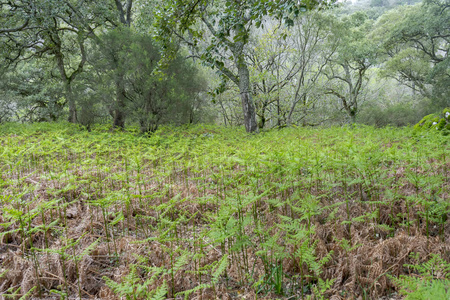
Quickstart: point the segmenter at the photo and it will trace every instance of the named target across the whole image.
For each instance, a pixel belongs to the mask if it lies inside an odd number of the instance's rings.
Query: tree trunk
[[[259,129],[263,129],[265,125],[267,120],[265,116],[265,114],[268,104],[266,101],[263,101],[259,116],[260,116],[260,119],[258,123],[258,127]]]
[[[85,50],[84,45],[82,40],[79,41],[79,45],[81,54],[81,59],[77,67],[70,76],[67,74],[65,65],[64,60],[64,56],[62,52],[62,43],[60,38],[55,28],[50,37],[55,44],[54,50],[54,54],[56,59],[58,69],[60,73],[61,78],[64,84],[65,91],[65,95],[67,102],[69,106],[69,114],[68,121],[72,123],[78,123],[77,110],[75,100],[73,93],[71,84],[78,74],[82,72],[85,63],[87,59]]]
[[[123,87],[124,75],[119,71],[118,77],[116,80],[116,101],[114,109],[113,124],[113,128],[119,128],[124,129],[126,116],[125,111],[126,106],[125,91]],[[130,27],[132,20],[132,10],[133,0],[127,0],[125,8],[120,0],[115,0],[116,7],[118,11],[120,19],[121,24],[127,27]],[[119,63],[113,53],[112,60],[117,69]]]
[[[78,72],[81,72],[84,61],[82,60],[77,70],[78,71],[73,72],[71,76],[67,75],[64,63],[64,57],[61,51],[61,43],[59,39],[59,36],[55,35],[54,38],[57,42],[58,41],[55,52],[55,56],[60,74],[62,80],[64,84],[65,94],[66,100],[69,106],[69,111],[68,122],[73,123],[78,123],[77,116],[77,112],[75,100],[72,89],[71,84],[72,81]]]
[[[250,133],[259,131],[256,119],[256,112],[251,93],[250,88],[250,80],[249,71],[247,66],[242,55],[237,59],[237,63],[239,78],[239,88],[242,105],[244,117],[244,122],[246,131]]]
[[[125,109],[126,105],[125,100],[125,92],[122,86],[122,78],[121,78],[116,81],[116,103],[114,108],[114,112],[113,127],[116,128],[124,129],[125,125]]]
[[[356,108],[352,108],[354,109],[351,109],[349,113],[351,124],[356,124],[356,116],[357,112]]]
[[[115,109],[114,115],[113,126],[115,128],[117,128],[124,129],[125,125],[125,115],[121,109]]]
[[[266,122],[265,113],[263,109],[261,116],[260,117],[260,121],[258,125],[259,130],[260,129],[263,129],[265,125]]]
[[[281,125],[281,116],[280,101],[280,96],[278,95],[277,99],[276,103],[277,101],[277,126],[280,127]]]
[[[70,81],[67,81],[65,84],[65,94],[69,107],[69,113],[68,122],[72,123],[76,123],[78,122],[77,111],[75,100],[73,95]]]

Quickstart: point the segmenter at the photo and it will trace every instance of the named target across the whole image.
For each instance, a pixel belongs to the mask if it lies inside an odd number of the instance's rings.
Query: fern
[[[228,266],[229,262],[228,259],[228,255],[224,255],[221,259],[217,264],[213,273],[212,274],[212,279],[213,283],[217,283],[219,279],[220,275],[221,276]]]
[[[209,266],[209,268],[213,269],[211,276],[211,282],[207,283],[200,284],[191,289],[177,293],[176,296],[180,295],[180,296],[184,295],[184,299],[188,299],[189,296],[198,291],[210,288],[215,286],[218,282],[220,277],[225,271],[228,266],[228,257],[229,256],[225,255],[217,262],[216,262]]]
[[[107,277],[103,277],[103,279],[107,285],[116,293],[121,296],[127,299],[150,299],[150,297],[155,297],[155,299],[163,299],[167,293],[168,289],[167,285],[165,281],[162,285],[153,290],[149,290],[148,287],[154,283],[163,273],[163,269],[153,267],[144,269],[149,271],[148,277],[144,282],[138,274],[139,265],[132,264],[130,271],[126,276],[124,276],[121,282],[116,282]]]
[[[332,274],[341,280],[333,288],[338,289],[349,284],[347,270],[359,272],[362,278],[369,280],[374,271],[378,277],[372,285],[361,283],[344,297],[352,298],[351,292],[372,294],[388,287],[382,278],[390,269],[383,264],[376,269],[368,266],[372,247],[385,247],[383,251],[393,262],[407,247],[395,248],[403,238],[402,232],[407,226],[412,240],[428,232],[430,249],[442,249],[444,243],[432,238],[439,234],[444,239],[448,225],[449,143],[439,134],[427,133],[426,137],[414,136],[411,129],[337,128],[288,128],[249,136],[238,130],[206,125],[161,128],[149,137],[136,136],[133,131],[111,131],[109,126],[96,125],[90,133],[68,124],[36,124],[32,125],[0,125],[0,239],[6,248],[20,246],[22,251],[5,251],[4,268],[13,270],[17,263],[33,267],[37,283],[48,287],[44,277],[52,266],[42,264],[45,253],[54,253],[63,263],[68,276],[61,276],[61,297],[73,298],[87,291],[76,272],[82,263],[94,262],[84,278],[105,276],[105,263],[113,274],[119,266],[129,270],[119,281],[105,280],[115,295],[124,299],[164,299],[181,290],[176,277],[183,276],[192,283],[192,288],[177,295],[188,298],[206,289],[213,292],[229,284],[240,291],[254,288],[257,293],[276,292],[287,298],[297,297],[300,293],[312,292],[315,298],[327,297],[333,281],[325,280]],[[398,277],[410,294],[418,291],[426,297],[427,290],[444,290],[448,280],[448,267],[444,261],[431,257],[426,263],[397,269],[396,273],[409,270],[420,275],[413,277]],[[19,295],[9,282],[21,282],[20,272],[3,274],[2,293]],[[116,253],[115,260],[106,261],[105,252]],[[362,254],[348,260],[360,245]],[[66,211],[76,209],[79,213],[68,218]],[[141,253],[136,259],[130,256],[131,252]],[[379,238],[378,231],[391,232]],[[211,262],[215,254],[222,258]],[[32,297],[41,289],[37,286]]]
[[[38,287],[34,286],[33,287],[19,298],[19,300],[25,300],[30,298],[28,297],[31,297],[34,291],[34,290]]]
[[[153,294],[150,299],[153,300],[162,300],[166,299],[168,291],[168,287],[166,282],[164,280],[164,283],[160,286],[155,289],[157,290],[154,290]]]
[[[388,274],[388,277],[392,280],[394,284],[400,288],[400,292],[407,297],[404,299],[412,300],[441,299],[450,299],[450,264],[444,260],[437,254],[432,254],[431,259],[419,265],[404,265],[415,270],[420,274],[417,276],[411,276],[401,275],[398,279]]]

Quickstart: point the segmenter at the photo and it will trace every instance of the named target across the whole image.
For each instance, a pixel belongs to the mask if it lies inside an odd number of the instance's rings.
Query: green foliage
[[[424,117],[423,118],[420,122],[415,125],[414,128],[417,131],[435,130],[443,132],[441,133],[445,135],[446,135],[450,134],[450,109],[446,107],[441,114],[431,114]]]
[[[57,121],[63,114],[63,108],[66,101],[63,95],[63,89],[59,81],[51,77],[50,72],[50,68],[40,61],[34,60],[25,63],[19,63],[14,70],[6,70],[0,76],[0,105],[2,108],[0,114],[0,123],[6,121],[19,121],[23,122],[48,121]]]
[[[417,265],[406,265],[404,266],[414,270],[418,273],[417,276],[409,276],[403,275],[398,278],[392,276],[388,276],[395,284],[401,288],[400,292],[405,295],[407,300],[444,299],[448,299],[450,296],[450,263],[444,260],[438,254],[431,254],[431,258],[423,264]]]
[[[226,270],[228,266],[229,262],[228,257],[227,255],[224,255],[219,261],[215,262],[210,266],[208,267],[211,271],[211,282],[207,284],[201,284],[197,286],[192,289],[177,293],[177,295],[184,295],[185,299],[189,299],[189,296],[196,292],[213,287],[218,283],[220,278]]]
[[[374,7],[372,6],[378,7],[376,6],[380,7],[389,5],[387,0],[371,0],[370,3],[371,6]]]
[[[130,272],[122,278],[121,282],[118,283],[107,277],[103,277],[106,283],[115,293],[128,300],[146,299],[157,300],[165,299],[168,291],[168,287],[165,281],[160,285],[154,289],[149,289],[150,286],[164,274],[164,269],[144,266],[140,267],[139,263],[131,266]],[[142,278],[139,273],[145,271],[147,272],[146,278]]]
[[[387,76],[393,76],[400,82],[434,101],[436,108],[441,109],[448,105],[449,94],[448,57],[448,41],[446,37],[449,33],[449,28],[441,25],[450,23],[450,13],[446,7],[446,1],[425,1],[421,4],[417,4],[413,6],[402,6],[386,13],[378,19],[373,38],[380,41],[388,58],[386,62],[386,68],[382,71]]]
[[[390,103],[390,94],[378,96],[381,97],[375,101],[365,104],[361,111],[359,118],[360,122],[365,124],[379,127],[388,126],[394,126],[398,127],[405,126],[413,126],[419,122],[424,116],[434,112],[431,99],[425,98],[421,99],[418,97],[406,97],[398,102]]]
[[[385,263],[403,259],[414,264],[406,255],[413,250],[427,255],[444,249],[448,225],[449,143],[435,130],[421,135],[408,128],[375,128],[367,126],[349,126],[325,128],[286,128],[249,135],[240,127],[226,128],[210,125],[162,126],[148,137],[137,135],[139,128],[113,132],[108,125],[93,125],[90,133],[69,123],[9,124],[0,125],[0,236],[3,244],[18,250],[4,252],[1,293],[17,296],[24,294],[35,286],[32,297],[52,292],[68,298],[106,295],[127,298],[155,298],[239,296],[241,291],[268,298],[330,298],[335,295],[357,298],[361,294],[384,296],[389,288],[385,273],[409,275],[409,270],[398,264]]]
[[[297,1],[287,0],[279,1],[255,0],[242,2],[238,1],[222,1],[214,2],[203,0],[194,2],[188,1],[171,0],[165,1],[157,11],[155,25],[157,32],[156,37],[164,46],[164,58],[168,61],[173,55],[173,39],[175,38],[188,46],[191,52],[210,68],[216,69],[222,80],[229,80],[238,88],[242,103],[244,122],[247,132],[255,132],[259,131],[256,119],[256,113],[251,93],[252,87],[249,74],[249,60],[246,53],[253,29],[264,27],[265,19],[271,17],[283,22],[288,26],[294,25],[293,17],[318,6],[325,7],[335,2],[334,0],[326,1],[307,0],[303,1]],[[221,92],[224,83],[214,92]]]
[[[120,110],[140,126],[141,132],[153,132],[162,124],[179,124],[193,123],[203,120],[207,120],[207,116],[202,116],[204,101],[201,94],[205,89],[206,83],[194,65],[180,56],[176,56],[166,65],[164,70],[158,72],[157,66],[160,62],[160,50],[150,36],[137,33],[127,27],[120,27],[102,36],[102,42],[93,60],[94,69],[103,74],[95,79],[97,85],[93,88],[95,98],[105,106]],[[113,95],[117,97],[118,89],[122,90],[122,94],[126,99],[120,108]],[[85,104],[92,107],[92,101]]]
[[[367,38],[373,27],[373,21],[368,19],[367,15],[361,11],[355,13],[341,18],[332,23],[330,28],[331,34],[329,46],[336,49],[329,62],[324,67],[324,74],[328,80],[324,93],[333,99],[341,109],[346,112],[349,123],[355,123],[362,97],[367,92],[365,86],[368,79],[366,72],[376,63],[379,52],[372,39]]]
[[[162,124],[185,124],[214,120],[220,108],[225,123],[239,125],[255,118],[253,129],[296,124],[306,126],[327,123],[343,123],[344,114],[352,121],[367,120],[366,115],[356,118],[363,109],[361,103],[378,102],[377,91],[379,87],[369,81],[374,66],[380,66],[382,76],[394,78],[415,91],[413,97],[418,103],[422,97],[432,100],[433,110],[448,106],[449,69],[447,28],[440,25],[448,23],[449,14],[444,1],[429,1],[411,6],[416,0],[383,1],[361,1],[334,11],[326,11],[335,1],[254,0],[245,2],[227,1],[114,1],[85,3],[78,0],[59,2],[55,0],[35,0],[32,8],[19,2],[6,2],[1,4],[0,52],[4,67],[0,84],[0,122],[17,121],[53,121],[68,117],[89,129],[96,123],[106,123],[114,119],[114,126],[123,128],[126,120],[133,125],[139,124],[143,132],[154,131]],[[374,105],[373,111],[376,119],[366,123],[380,125],[417,123],[416,116],[402,109],[410,95],[397,97],[400,92],[390,98],[400,105]],[[207,83],[197,68],[198,61],[211,68]],[[209,111],[210,95],[216,97],[214,112]],[[193,57],[196,63],[189,63],[183,57]],[[420,116],[428,113],[414,106]],[[238,111],[246,107],[250,110],[243,114]],[[206,94],[207,84],[214,92]],[[375,16],[386,12],[375,22]]]

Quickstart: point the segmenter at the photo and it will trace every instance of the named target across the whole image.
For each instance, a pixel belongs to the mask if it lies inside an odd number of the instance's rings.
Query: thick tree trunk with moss
[[[239,88],[244,118],[244,124],[247,132],[251,133],[259,131],[258,125],[256,119],[256,112],[252,97],[250,79],[250,75],[249,71],[244,55],[244,42],[241,41],[234,43],[232,51],[235,59],[235,64],[237,68],[238,72],[238,78],[236,82]]]
[[[245,127],[247,132],[251,133],[252,132],[258,132],[258,127],[256,119],[256,112],[252,97],[250,90],[250,80],[248,68],[246,64],[239,64],[238,72],[239,74],[239,88],[242,105],[244,117],[244,121]]]

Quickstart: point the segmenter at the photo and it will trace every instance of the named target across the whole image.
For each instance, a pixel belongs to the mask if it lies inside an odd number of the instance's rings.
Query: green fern
[[[394,284],[400,288],[400,292],[407,297],[404,299],[413,300],[442,299],[450,299],[450,264],[441,258],[440,255],[435,254],[431,254],[431,259],[420,265],[404,265],[414,270],[419,274],[417,276],[409,275],[411,276],[402,275],[398,278],[388,275],[388,277],[392,280]]]
[[[132,264],[129,274],[123,277],[122,282],[116,282],[111,279],[107,277],[102,277],[106,285],[110,287],[113,291],[122,297],[124,297],[128,300],[145,299],[154,299],[150,297],[154,297],[156,299],[163,299],[167,293],[168,289],[167,284],[165,281],[162,285],[153,290],[149,290],[148,287],[154,283],[164,272],[164,268],[148,267],[143,268],[148,272],[147,279],[143,281],[138,273],[139,265]]]
[[[210,288],[214,288],[215,286],[219,281],[220,277],[225,271],[229,264],[227,255],[225,255],[217,262],[216,262],[209,266],[213,271],[211,274],[211,282],[207,283],[200,284],[191,289],[177,293],[176,296],[180,295],[180,296],[184,295],[184,299],[188,299],[189,296],[198,291]]]

